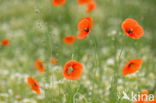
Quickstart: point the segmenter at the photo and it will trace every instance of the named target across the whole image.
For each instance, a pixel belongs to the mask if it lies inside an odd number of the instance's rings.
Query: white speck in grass
[[[47,31],[47,27],[45,23],[43,22],[45,21],[39,20],[37,21],[35,21],[34,25],[34,29],[38,32],[39,32],[43,33]]]
[[[92,95],[92,92],[89,92],[88,95]]]
[[[94,89],[97,89],[98,87],[98,85],[96,84],[94,84]]]
[[[116,30],[112,30],[111,34],[115,35],[117,32]]]
[[[84,96],[82,95],[80,95],[79,98],[81,100],[83,100]]]
[[[92,68],[93,64],[94,63],[89,62],[85,64],[87,68]],[[83,64],[83,66],[84,66],[84,65]]]
[[[90,85],[89,90],[93,90],[93,87],[91,86]]]
[[[10,79],[13,80],[18,80],[18,82],[21,82],[26,81],[26,80],[29,75],[27,74],[17,73],[13,73],[10,75]]]
[[[155,78],[156,76],[154,73],[150,73],[149,76],[151,78]]]
[[[53,66],[51,70],[56,71],[60,70],[61,69],[63,68],[60,66]]]
[[[123,80],[121,79],[119,79],[118,82],[119,84],[123,84]]]
[[[1,27],[1,29],[4,31],[8,31],[6,32],[10,31],[10,28],[8,24],[4,23],[3,23]]]
[[[108,54],[109,54],[110,49],[106,48],[108,47],[103,47],[101,50],[103,54],[107,55]]]
[[[40,93],[37,97],[37,99],[41,100],[45,98],[45,92],[42,88],[41,91],[41,95]]]
[[[0,93],[0,97],[3,97],[8,98],[9,96],[9,94],[5,93]]]
[[[121,85],[119,85],[117,89],[119,90],[117,91],[121,91],[125,88]]]
[[[145,74],[144,72],[140,72],[139,74],[138,72],[138,76],[142,77],[146,75]]]
[[[35,13],[40,14],[40,9],[39,8],[35,8]]]
[[[85,85],[86,85],[90,86],[91,84],[91,83],[88,79],[85,83]]]
[[[15,97],[18,101],[19,100],[22,98],[20,95],[16,95]]]
[[[9,38],[14,39],[19,39],[24,38],[25,34],[26,33],[22,30],[18,30],[14,31],[8,32],[6,34]]]
[[[8,93],[11,97],[13,94],[13,90],[12,89],[8,89]]]
[[[103,94],[103,90],[101,89],[99,89],[98,92],[101,96]]]
[[[60,79],[62,80],[55,81],[53,82],[55,86],[56,85],[63,84],[65,79]]]
[[[117,34],[117,31],[116,30],[112,30],[109,34],[108,32],[108,36],[113,36]]]
[[[60,32],[58,28],[54,27],[52,29],[52,33],[51,31],[52,35],[59,35]]]
[[[107,58],[106,64],[109,65],[114,65],[114,59],[113,58],[109,58],[108,60]]]
[[[35,100],[31,98],[25,98],[20,102],[23,103],[37,103],[36,100]]]
[[[82,79],[85,80],[87,80],[87,76],[86,75],[82,75]]]
[[[0,74],[5,76],[8,75],[9,75],[9,71],[7,70],[2,69],[1,71],[0,69]]]

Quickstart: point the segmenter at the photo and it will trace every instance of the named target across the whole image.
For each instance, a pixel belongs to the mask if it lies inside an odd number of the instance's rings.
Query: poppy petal
[[[125,75],[131,74],[134,73],[139,70],[142,64],[142,59],[133,59],[129,61],[125,64],[125,65],[123,69],[123,70],[122,74]]]
[[[134,38],[137,39],[143,36],[144,35],[144,31],[142,27],[139,25],[137,25],[134,29],[135,34]]]
[[[1,43],[4,47],[5,46],[9,45],[9,40],[5,39],[1,41]]]
[[[38,93],[41,93],[39,83],[38,85],[38,81],[37,81],[32,77],[28,77],[27,80],[28,85],[32,88],[32,91],[33,89],[36,93],[40,94]]]
[[[44,65],[42,60],[36,60],[34,64],[35,68],[41,73],[43,73],[45,70]]]
[[[84,31],[83,31],[79,33],[77,37],[79,39],[85,39],[87,37],[88,33]]]
[[[86,12],[88,13],[95,9],[96,8],[96,4],[93,0],[91,3],[90,1],[87,5],[87,9]]]
[[[92,1],[93,0],[78,0],[78,4],[83,5],[81,4],[86,4]]]
[[[51,64],[57,64],[58,62],[56,58],[51,58],[50,60]]]
[[[76,40],[75,36],[71,35],[67,35],[69,36],[65,36],[63,40],[65,44],[66,43],[67,45],[71,45],[74,44]]]
[[[93,22],[92,18],[88,17],[81,19],[78,24],[78,30],[83,31],[84,31],[85,27],[86,28],[90,29],[88,30],[92,29]]]
[[[65,4],[66,0],[52,0],[52,4],[55,6],[60,6]]]

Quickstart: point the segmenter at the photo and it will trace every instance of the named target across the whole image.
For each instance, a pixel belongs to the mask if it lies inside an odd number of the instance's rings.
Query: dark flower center
[[[131,67],[135,64],[133,63],[131,63],[127,66],[130,67]]]
[[[37,84],[35,83],[33,83],[36,88],[37,86]]]
[[[39,66],[41,68],[43,68],[43,64],[40,63]]]
[[[133,28],[132,30],[131,28],[127,30],[127,33],[132,34],[133,32]]]
[[[89,32],[89,28],[84,28],[85,33],[86,32]]]

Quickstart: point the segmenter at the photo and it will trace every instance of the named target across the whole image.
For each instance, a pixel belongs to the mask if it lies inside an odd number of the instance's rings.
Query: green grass
[[[50,0],[0,0],[0,40],[6,38],[10,40],[10,45],[6,47],[0,46],[0,103],[133,103],[130,101],[119,98],[124,90],[129,96],[133,90],[136,94],[137,93],[144,89],[149,90],[153,95],[156,91],[155,83],[156,79],[156,58],[155,60],[156,52],[155,47],[156,41],[156,29],[155,31],[156,23],[155,19],[156,5],[155,0],[97,0],[97,9],[89,14],[85,14],[85,6],[78,6],[76,0],[68,0],[64,6],[58,7],[52,6]],[[94,18],[94,27],[86,40],[79,40],[72,46],[68,46],[62,42],[64,36],[71,34],[76,36],[78,33],[77,24],[80,19],[89,16]],[[130,17],[131,17],[137,20],[145,29],[145,36],[138,40],[133,40],[125,35],[121,29],[121,24],[124,19]],[[83,64],[85,68],[81,79],[76,81],[71,81],[64,79],[62,72],[63,72],[63,67],[65,62],[72,59],[77,60]],[[122,68],[125,62],[134,58],[143,58],[143,64],[138,73],[124,77],[122,75]],[[28,76],[32,76],[39,81],[43,92],[39,95],[35,94],[26,83],[26,79]],[[39,75],[33,64],[36,59],[43,59],[46,67],[46,71],[43,75]],[[50,64],[49,59],[53,57],[58,58],[58,64],[54,65]]]

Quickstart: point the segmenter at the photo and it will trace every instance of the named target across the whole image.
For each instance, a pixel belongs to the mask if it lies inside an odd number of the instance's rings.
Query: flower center
[[[36,87],[37,87],[37,84],[35,83],[32,84]]]
[[[68,74],[69,74],[75,70],[71,67],[69,67],[68,70]]]
[[[84,28],[85,33],[86,32],[89,32],[89,28]]]
[[[127,66],[130,67],[131,67],[135,64],[133,63],[131,63]]]
[[[133,33],[133,28],[132,30],[131,28],[126,31],[129,33]]]

